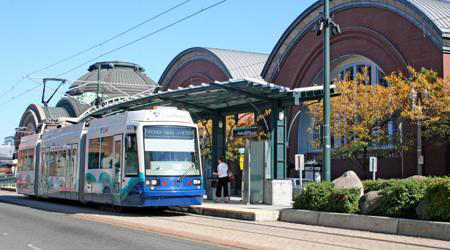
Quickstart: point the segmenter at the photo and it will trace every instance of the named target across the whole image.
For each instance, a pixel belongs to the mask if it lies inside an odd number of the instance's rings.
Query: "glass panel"
[[[90,139],[89,142],[88,164],[88,169],[98,169],[99,167],[99,163],[100,153],[99,155],[100,149],[100,141],[97,137],[96,139]]]
[[[359,73],[364,80],[365,84],[369,84],[372,83],[371,70],[371,66],[369,65],[358,65],[357,68],[357,73]]]
[[[115,141],[115,154],[114,161],[113,165],[115,169],[120,169],[120,168],[122,161],[122,144],[120,139],[119,141]]]
[[[57,168],[57,176],[65,176],[66,164],[67,164],[66,155],[66,151],[61,151],[56,155],[58,155]]]
[[[58,160],[57,152],[50,152],[49,155],[49,176],[58,176],[57,169],[57,158]]]
[[[198,147],[196,147],[197,134],[195,127],[171,126],[144,126],[144,149],[145,175],[175,176],[180,175],[200,175],[200,167]]]
[[[137,143],[136,134],[127,134],[125,142],[125,175],[128,176],[134,176],[138,175],[139,169],[138,155],[137,148]]]
[[[100,160],[101,165],[100,168],[105,169],[112,169],[113,161],[113,156],[112,152],[113,144],[113,137],[103,137],[105,138],[101,138],[101,153],[100,158],[101,156],[101,162]]]
[[[350,81],[354,80],[353,67],[353,66],[350,67],[344,70],[344,80]]]

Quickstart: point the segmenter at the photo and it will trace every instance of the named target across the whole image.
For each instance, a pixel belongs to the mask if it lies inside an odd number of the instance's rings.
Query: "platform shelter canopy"
[[[155,106],[174,106],[188,110],[195,120],[204,119],[214,116],[221,115],[221,116],[234,113],[253,112],[276,106],[281,109],[307,101],[321,99],[323,95],[323,90],[322,86],[316,86],[292,89],[263,81],[264,80],[247,78],[245,79],[234,79],[223,82],[218,82],[204,83],[200,85],[177,88],[159,92],[143,94],[125,99],[105,102],[100,107],[94,107],[86,112],[81,118],[82,119],[89,117],[99,117],[119,112],[144,109]],[[332,85],[330,94],[335,95],[335,89]]]

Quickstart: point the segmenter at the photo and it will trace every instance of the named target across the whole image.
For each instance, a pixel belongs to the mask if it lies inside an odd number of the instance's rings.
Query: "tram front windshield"
[[[198,148],[196,137],[196,130],[194,127],[174,126],[144,126],[144,148],[145,174],[148,176],[196,176],[200,175],[200,168]]]

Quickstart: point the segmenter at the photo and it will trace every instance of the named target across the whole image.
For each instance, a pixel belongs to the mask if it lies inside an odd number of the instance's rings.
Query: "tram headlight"
[[[150,180],[146,180],[146,185],[155,186],[159,185],[159,180],[157,179],[152,179]]]
[[[193,179],[192,183],[194,184],[192,185],[200,185],[201,184],[201,180],[199,179]]]

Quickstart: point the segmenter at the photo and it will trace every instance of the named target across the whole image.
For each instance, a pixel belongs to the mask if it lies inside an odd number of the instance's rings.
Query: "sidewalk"
[[[254,221],[278,221],[281,210],[286,209],[292,207],[284,206],[275,206],[263,204],[250,204],[242,203],[240,199],[236,197],[232,197],[229,203],[222,203],[224,202],[217,203],[210,200],[204,200],[202,205],[198,205],[186,207],[172,207],[169,209],[176,211],[187,212],[202,215],[236,219]]]

